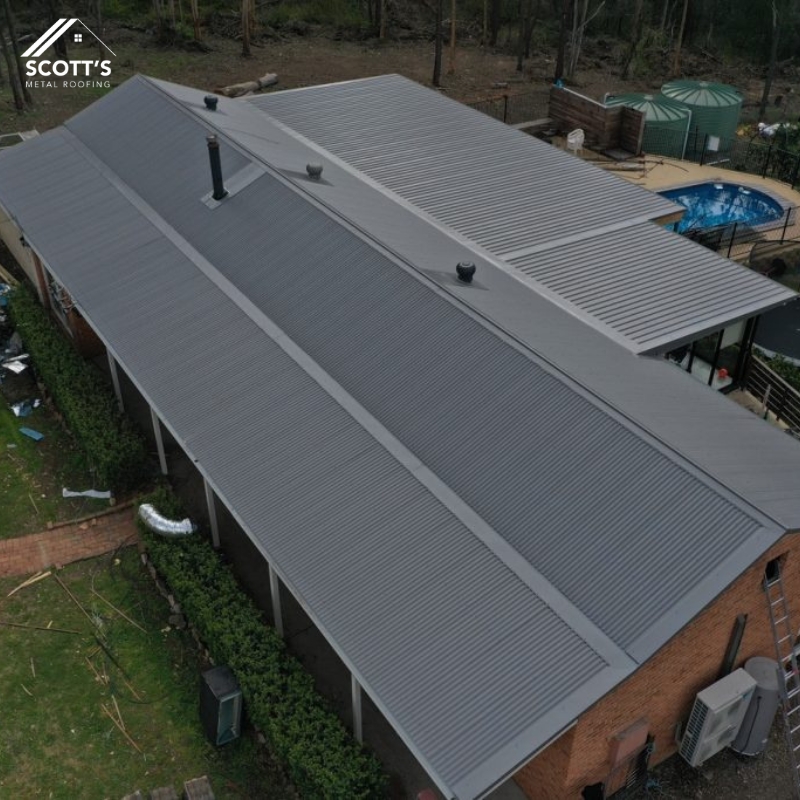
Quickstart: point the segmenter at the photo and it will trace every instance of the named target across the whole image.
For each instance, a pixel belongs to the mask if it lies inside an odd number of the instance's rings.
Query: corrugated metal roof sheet
[[[629,219],[650,219],[675,213],[679,207],[512,128],[398,75],[386,76],[254,97],[247,100],[449,226],[499,256]]]
[[[659,197],[396,75],[344,83],[269,94],[246,99],[253,105],[512,266],[531,279],[532,287],[635,352],[665,352],[704,333],[788,301],[795,293],[693,243],[672,238],[644,222],[679,210]]]
[[[423,462],[621,646],[627,646],[644,633],[705,572],[705,559],[682,565],[669,581],[659,581],[664,559],[687,560],[668,531],[701,531],[709,552],[733,550],[760,527],[760,523],[717,495],[608,414],[497,336],[495,331],[464,313],[324,211],[314,207],[291,187],[267,173],[219,208],[198,210],[195,199],[207,189],[207,165],[185,143],[203,138],[200,123],[142,83],[133,98],[120,93],[68,123],[70,129],[230,281]],[[142,113],[161,119],[158,154],[149,156],[152,169],[130,154],[137,140],[136,117]],[[601,570],[590,547],[587,559],[576,558],[569,531],[593,529],[599,551],[616,551],[616,557]],[[590,454],[591,484],[574,463],[575,452]],[[605,518],[597,502],[614,491],[615,502]],[[159,187],[169,168],[179,177],[165,194]],[[114,136],[109,136],[95,120],[98,115],[114,121]],[[454,417],[468,421],[471,434],[447,421]],[[699,509],[713,510],[719,524],[710,525]],[[563,500],[581,491],[584,496],[567,510]],[[659,507],[657,518],[649,515],[653,504]],[[645,552],[655,557],[643,564]]]
[[[519,284],[476,253],[480,279],[472,288],[454,285],[438,270],[461,259],[465,247],[332,163],[318,184],[303,182],[301,166],[313,153],[241,102],[221,100],[218,117],[199,108],[201,93],[137,79],[108,96],[70,122],[67,129],[0,155],[0,200],[14,215],[167,422],[318,622],[330,640],[434,777],[459,797],[477,797],[541,746],[675,633],[782,533],[760,509],[675,453],[667,425],[654,432],[635,402],[637,378],[656,364],[654,377],[679,400],[690,380],[664,363],[635,358]],[[203,133],[210,126],[237,139],[223,142],[223,172],[250,170],[245,144],[281,171],[269,169],[213,210],[201,201],[211,188]],[[744,420],[718,405],[726,401],[707,391],[690,408],[697,418],[725,417],[728,435]],[[615,407],[586,390],[612,373],[629,382]],[[161,120],[151,148],[142,148],[137,128],[142,118]],[[72,202],[51,203],[47,189],[56,171]],[[358,230],[380,231],[385,248]],[[340,209],[354,224],[338,219],[323,203]],[[800,450],[783,466],[800,470]],[[463,628],[464,609],[470,609],[470,637]],[[578,677],[565,664],[584,664]]]
[[[689,342],[739,319],[747,318],[794,298],[794,292],[653,223],[642,223],[623,230],[604,233],[580,241],[508,260],[513,267],[579,311],[587,313],[634,352],[661,352],[682,342]]]
[[[68,136],[56,131],[36,139],[35,146],[0,155],[2,202],[23,225],[30,242],[41,253],[175,434],[231,506],[371,694],[438,780],[462,797],[477,797],[487,786],[481,763],[507,746],[511,751],[497,768],[512,770],[526,752],[567,724],[584,704],[600,697],[634,664],[621,654],[610,659],[594,649],[425,486],[418,473],[401,464],[268,333],[200,269],[192,251],[167,240],[92,164]],[[51,203],[44,189],[56,173],[69,181],[70,204]],[[50,222],[64,215],[74,223],[54,233]],[[119,224],[127,231],[121,240],[113,234]],[[580,672],[563,666],[581,662]]]

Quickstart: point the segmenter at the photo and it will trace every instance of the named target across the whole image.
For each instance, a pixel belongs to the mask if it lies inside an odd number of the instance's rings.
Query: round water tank
[[[764,657],[753,657],[746,662],[744,668],[747,673],[756,680],[756,687],[750,704],[734,741],[730,746],[732,750],[743,755],[753,756],[761,754],[766,748],[775,715],[780,703],[780,688],[779,665],[775,660]]]
[[[662,96],[655,96],[651,94],[629,93],[625,94],[606,96],[605,105],[613,106],[623,105],[641,112],[645,115],[645,126],[642,147],[644,153],[662,155],[682,159],[691,120],[691,110],[684,105],[672,101]]]
[[[735,136],[742,104],[742,95],[732,86],[704,81],[676,80],[664,84],[661,88],[661,94],[672,101],[682,104],[691,111],[692,117],[688,149],[688,157],[694,157],[703,151],[706,137],[718,137],[720,141],[719,149],[725,150]]]

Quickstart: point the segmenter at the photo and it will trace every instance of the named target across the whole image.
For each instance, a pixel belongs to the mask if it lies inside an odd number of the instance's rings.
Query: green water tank
[[[691,111],[688,107],[674,102],[664,97],[638,93],[628,93],[617,95],[606,95],[605,105],[609,106],[617,106],[621,105],[632,108],[645,114],[645,125],[642,148],[646,154],[655,154],[682,159],[691,120]]]
[[[703,150],[707,137],[719,137],[719,151],[724,152],[735,137],[742,104],[742,95],[733,86],[704,81],[676,80],[664,84],[661,89],[661,95],[688,108],[692,113],[691,127],[686,157],[694,157]]]

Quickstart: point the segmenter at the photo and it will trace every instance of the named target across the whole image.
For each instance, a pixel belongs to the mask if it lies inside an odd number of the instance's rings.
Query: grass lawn
[[[0,395],[0,521],[0,538],[8,538],[44,530],[48,521],[66,521],[108,508],[108,501],[85,498],[63,499],[62,487],[77,490],[107,487],[94,487],[82,455],[47,407],[39,406],[29,417],[19,418],[14,415],[4,398]],[[22,425],[44,433],[45,438],[37,443],[19,432]]]
[[[217,798],[280,800],[295,797],[278,770],[267,761],[266,750],[248,736],[217,750],[205,741],[198,717],[198,684],[200,667],[192,637],[169,624],[169,608],[140,564],[135,547],[121,553],[71,565],[57,573],[88,613],[89,619],[68,596],[53,575],[6,597],[22,578],[0,580],[0,621],[52,628],[40,631],[0,625],[0,683],[3,687],[2,724],[0,728],[0,797],[115,799],[140,788],[145,795],[155,788],[171,785],[180,792],[185,780],[208,774]],[[140,754],[103,710],[103,705],[116,717],[115,701],[127,733],[141,750]],[[93,589],[145,629],[145,633],[123,618],[94,593]],[[55,632],[53,628],[72,630],[79,634]]]

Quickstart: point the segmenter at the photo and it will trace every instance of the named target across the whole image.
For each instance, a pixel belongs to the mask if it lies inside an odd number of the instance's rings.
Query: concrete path
[[[127,504],[123,507],[77,521],[55,525],[49,530],[34,534],[0,541],[0,577],[20,575],[29,575],[54,565],[59,566],[104,554],[120,547],[136,544],[139,540],[132,504]]]

